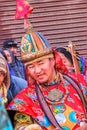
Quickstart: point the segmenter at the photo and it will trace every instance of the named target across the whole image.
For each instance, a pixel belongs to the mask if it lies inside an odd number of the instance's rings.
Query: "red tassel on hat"
[[[16,20],[21,18],[23,15],[24,18],[28,18],[31,13],[32,13],[33,9],[33,6],[32,8],[26,0],[16,0],[16,11],[15,18]]]
[[[55,62],[55,66],[58,71],[62,73],[68,73],[68,69],[66,67],[63,63],[61,58],[57,51],[53,48],[52,49],[54,54]]]

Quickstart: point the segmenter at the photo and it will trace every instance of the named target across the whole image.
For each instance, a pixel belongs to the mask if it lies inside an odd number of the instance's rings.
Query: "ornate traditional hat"
[[[44,58],[49,58],[53,57],[52,49],[51,49],[50,45],[44,36],[39,32],[30,31],[30,33],[26,34],[22,37],[21,46],[21,51],[22,61],[26,64],[24,65],[31,64],[33,62],[37,61]]]

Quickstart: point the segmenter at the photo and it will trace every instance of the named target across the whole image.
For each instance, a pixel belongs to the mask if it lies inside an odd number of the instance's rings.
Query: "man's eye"
[[[37,63],[40,65],[41,65],[45,64],[42,62]]]
[[[29,69],[31,69],[35,66],[28,66]]]

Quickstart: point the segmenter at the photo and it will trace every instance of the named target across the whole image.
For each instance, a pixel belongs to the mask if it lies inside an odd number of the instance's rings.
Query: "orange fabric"
[[[38,49],[38,50],[42,50],[43,48],[40,38],[33,32],[32,33],[33,37],[35,42]]]

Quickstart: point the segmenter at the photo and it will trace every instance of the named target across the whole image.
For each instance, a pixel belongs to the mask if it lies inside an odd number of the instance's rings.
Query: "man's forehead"
[[[32,64],[28,64],[28,66],[30,66],[34,64],[42,62],[46,62],[46,60],[50,59],[48,58],[44,58],[46,59],[41,59],[31,63]]]
[[[41,59],[43,60],[40,60],[33,62],[32,63],[27,66],[29,66],[33,64],[41,62],[45,60],[46,59]]]

